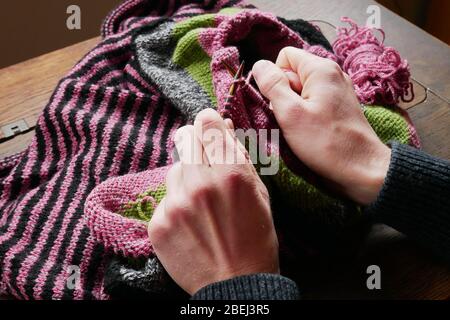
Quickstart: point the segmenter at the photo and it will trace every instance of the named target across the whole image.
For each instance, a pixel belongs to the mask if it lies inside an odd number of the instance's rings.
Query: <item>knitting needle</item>
[[[236,84],[237,80],[241,78],[242,76],[245,63],[245,61],[243,61],[240,65],[238,69],[231,85],[229,90],[229,94],[227,98],[233,98],[236,90]]]
[[[229,91],[225,101],[224,108],[225,109],[222,115],[223,117],[227,117],[228,115],[229,110],[231,106],[231,101],[234,97],[236,91],[237,85],[237,80],[238,80],[242,77],[244,69],[245,61],[243,61],[240,65],[237,71],[234,76],[233,80],[229,89]],[[231,71],[231,67],[224,62],[223,63],[225,67],[226,67],[229,72]]]
[[[236,77],[235,76],[237,72],[238,71],[231,66],[225,61],[222,61],[223,66],[224,66],[232,77]]]

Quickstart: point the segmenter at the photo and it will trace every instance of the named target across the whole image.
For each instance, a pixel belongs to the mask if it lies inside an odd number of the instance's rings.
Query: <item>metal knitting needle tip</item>
[[[222,63],[222,64],[231,76],[234,77],[236,74],[236,70],[225,61],[220,62]]]
[[[230,86],[228,94],[225,100],[224,109],[225,109],[221,114],[223,118],[229,118],[229,114],[228,113],[231,106],[231,99],[234,97],[237,85],[237,80],[239,80],[242,76],[244,68],[245,62],[244,60],[240,65],[237,71],[233,75],[233,80]],[[227,65],[223,60],[223,64],[227,69],[230,73],[231,67]]]
[[[230,96],[233,97],[235,93],[236,85],[236,81],[240,79],[242,76],[244,68],[245,62],[244,60],[240,65],[234,77],[233,82],[230,88],[229,93]]]
[[[243,60],[239,67],[237,72],[236,75],[236,80],[242,77],[244,71],[245,61],[246,60]]]

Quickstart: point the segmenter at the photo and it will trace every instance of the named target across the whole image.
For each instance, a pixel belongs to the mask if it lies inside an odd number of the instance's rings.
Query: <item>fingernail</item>
[[[227,127],[229,129],[233,130],[234,128],[234,124],[232,120],[228,118],[224,120]]]
[[[255,73],[259,74],[260,72],[264,72],[268,66],[269,67],[271,64],[271,62],[267,60],[258,60],[260,61],[256,62],[253,68],[253,73]]]

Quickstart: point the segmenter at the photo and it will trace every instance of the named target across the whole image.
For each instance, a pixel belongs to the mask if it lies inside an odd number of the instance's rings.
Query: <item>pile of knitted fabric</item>
[[[172,1],[127,0],[110,14],[103,25],[103,40],[77,64],[59,83],[38,121],[34,138],[28,148],[18,155],[0,161],[0,291],[20,299],[106,299],[118,297],[173,297],[181,292],[164,271],[154,254],[147,236],[146,225],[165,192],[165,175],[172,162],[173,136],[179,126],[192,122],[198,112],[205,108],[214,108],[223,114],[226,99],[233,77],[223,62],[237,69],[242,59],[249,65],[261,58],[273,60],[284,46],[294,46],[340,63],[352,78],[360,101],[371,106],[363,106],[367,119],[384,143],[393,140],[419,147],[418,137],[406,114],[394,105],[409,91],[409,74],[406,62],[390,51],[388,59],[396,67],[381,76],[369,67],[375,63],[353,65],[347,59],[358,50],[358,37],[364,37],[366,45],[381,47],[380,56],[387,51],[375,37],[354,25],[349,29],[342,29],[339,40],[332,47],[316,27],[302,20],[288,21],[258,10],[240,1]],[[321,249],[320,241],[331,243],[363,220],[358,206],[329,193],[316,184],[314,176],[292,153],[281,136],[279,148],[267,148],[280,157],[280,169],[276,175],[264,178],[272,198],[275,223],[280,236],[282,252],[293,252],[289,239],[305,230],[305,247]],[[227,115],[241,129],[274,129],[278,127],[266,100],[252,81],[243,79]],[[308,240],[308,230],[314,230],[314,236]]]

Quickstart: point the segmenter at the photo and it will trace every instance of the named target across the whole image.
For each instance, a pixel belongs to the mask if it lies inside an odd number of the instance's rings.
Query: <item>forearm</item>
[[[436,254],[450,261],[450,163],[446,161],[433,157],[413,148],[394,143],[392,147],[392,156],[388,173],[381,191],[376,201],[366,208],[366,212],[371,216],[374,222],[380,222],[388,225],[405,234],[422,245],[428,247]]]
[[[252,274],[254,275],[241,276],[228,280],[211,284],[201,289],[195,294],[192,297],[193,300],[296,300],[300,299],[299,291],[294,281],[282,276],[274,274]]]

